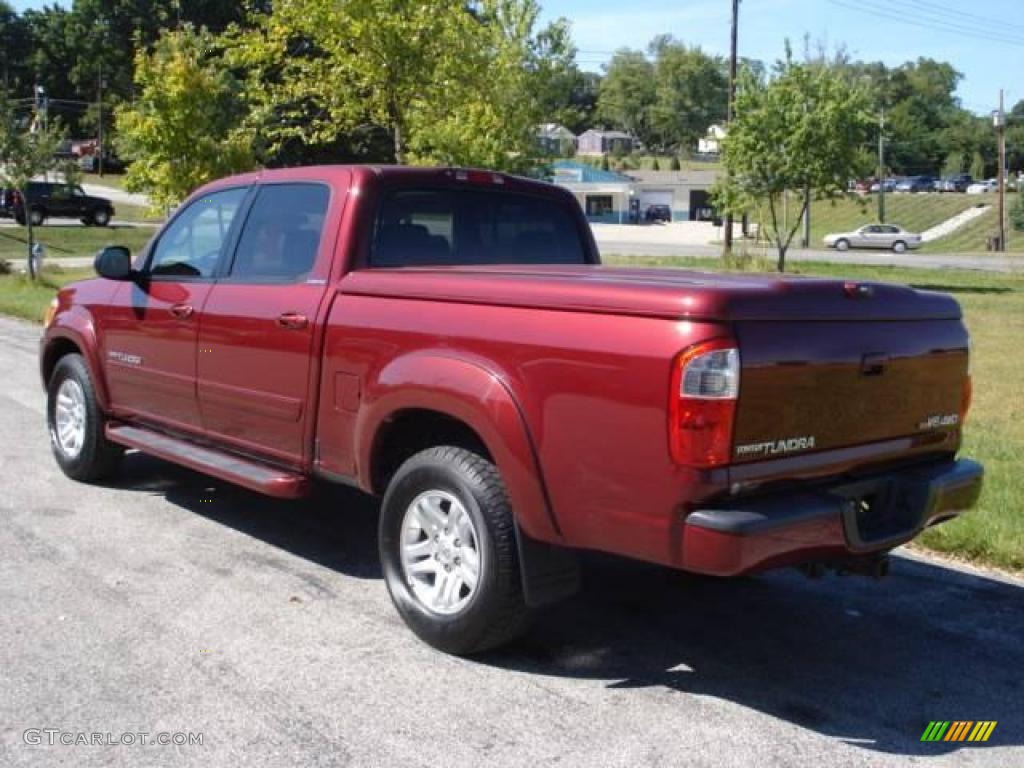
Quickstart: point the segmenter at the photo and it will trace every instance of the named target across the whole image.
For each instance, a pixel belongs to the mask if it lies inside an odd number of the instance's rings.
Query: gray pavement
[[[0,478],[0,766],[506,766],[716,766],[1007,766],[1024,764],[1024,582],[958,570],[925,560],[898,558],[888,581],[876,583],[853,578],[810,581],[791,571],[738,580],[699,579],[613,558],[587,557],[583,594],[545,614],[521,644],[472,661],[445,657],[414,640],[390,606],[375,554],[376,503],[350,490],[324,488],[308,503],[273,501],[138,454],[128,455],[119,478],[106,486],[84,486],[65,479],[49,456],[35,356],[39,327],[0,318]],[[25,745],[26,728],[75,733],[202,733],[203,746]],[[920,743],[925,724],[935,719],[999,721],[987,744]]]

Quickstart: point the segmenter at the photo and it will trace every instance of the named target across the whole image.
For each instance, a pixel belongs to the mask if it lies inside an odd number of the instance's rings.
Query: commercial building
[[[672,221],[707,221],[716,217],[710,202],[710,191],[718,171],[704,170],[670,171],[630,171],[623,173],[602,170],[580,162],[566,160],[554,162],[553,166],[552,181],[570,190],[578,200],[590,222],[611,223],[635,223],[643,220],[645,213],[651,205],[665,205],[672,211]]]

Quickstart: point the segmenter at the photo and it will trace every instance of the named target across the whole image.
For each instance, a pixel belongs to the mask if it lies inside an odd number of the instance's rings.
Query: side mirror
[[[98,275],[107,279],[116,280],[129,280],[133,275],[130,250],[122,246],[109,246],[98,252],[95,258],[94,267]]]

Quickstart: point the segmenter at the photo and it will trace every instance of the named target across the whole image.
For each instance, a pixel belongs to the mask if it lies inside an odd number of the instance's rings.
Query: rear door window
[[[247,216],[239,240],[230,274],[232,280],[258,282],[295,282],[306,277],[315,264],[329,199],[329,190],[325,185],[313,183],[268,184],[261,188]]]
[[[386,194],[380,207],[370,264],[381,267],[488,264],[586,264],[587,256],[572,212],[561,202],[528,194],[477,190],[425,189],[421,190],[397,190]]]

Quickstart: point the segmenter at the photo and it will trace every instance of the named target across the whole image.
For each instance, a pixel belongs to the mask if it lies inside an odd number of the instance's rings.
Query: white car
[[[976,182],[968,186],[966,190],[967,194],[984,194],[998,192],[998,182],[993,179]]]
[[[863,226],[852,232],[829,234],[824,237],[824,244],[830,248],[834,248],[839,251],[845,251],[851,248],[865,248],[890,249],[898,254],[910,249],[919,248],[922,244],[921,234],[911,233],[898,226],[885,224],[873,224]]]

